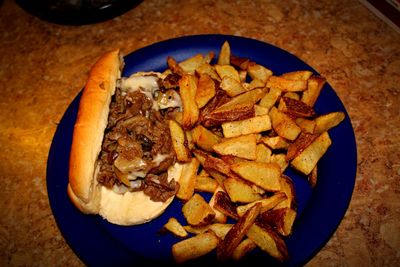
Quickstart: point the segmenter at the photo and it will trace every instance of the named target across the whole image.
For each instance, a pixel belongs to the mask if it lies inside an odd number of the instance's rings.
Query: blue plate
[[[58,226],[66,241],[85,264],[96,266],[139,266],[151,264],[172,262],[171,245],[180,240],[169,234],[164,234],[159,231],[170,217],[175,216],[180,222],[185,223],[181,210],[182,204],[177,198],[160,217],[143,225],[127,227],[110,224],[98,216],[81,214],[71,203],[66,193],[68,181],[68,163],[74,123],[76,118],[80,97],[80,93],[69,106],[58,126],[49,153],[47,171],[47,185],[50,204]],[[272,265],[297,266],[305,264],[323,247],[336,230],[348,207],[354,186],[356,173],[356,148],[355,137],[349,117],[342,103],[329,84],[326,84],[315,106],[316,113],[321,114],[336,111],[343,111],[346,115],[345,120],[338,126],[329,131],[333,143],[318,165],[319,176],[317,186],[312,190],[304,177],[288,168],[287,173],[294,181],[298,204],[298,216],[291,236],[285,239],[290,257],[287,262],[280,264],[260,250],[255,250],[237,265],[246,265],[252,262],[264,262],[265,266]],[[218,53],[223,42],[228,39],[233,55],[248,58],[271,69],[276,74],[298,70],[310,70],[317,74],[310,66],[291,54],[274,46],[256,40],[240,37],[220,35],[197,35],[178,38],[160,42],[138,50],[125,57],[125,67],[123,75],[127,76],[138,71],[163,71],[166,67],[166,56],[171,56],[179,61],[199,53],[207,54],[210,50]],[[214,252],[196,261],[203,264],[216,260]]]

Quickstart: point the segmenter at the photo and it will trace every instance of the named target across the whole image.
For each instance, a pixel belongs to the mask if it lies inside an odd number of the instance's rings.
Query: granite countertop
[[[397,266],[400,262],[400,136],[397,132],[400,128],[400,34],[388,26],[356,0],[346,1],[325,0],[321,1],[275,1],[145,0],[134,9],[117,18],[93,25],[79,26],[62,26],[42,21],[28,14],[10,0],[6,0],[0,7],[0,144],[4,150],[0,157],[0,266],[79,266],[84,265],[66,243],[57,227],[49,205],[46,184],[46,165],[48,152],[58,123],[69,104],[83,87],[89,68],[102,53],[113,48],[121,48],[125,54],[155,42],[183,35],[214,33],[237,35],[253,38],[273,44],[297,56],[325,76],[343,102],[352,120],[358,148],[358,164],[355,188],[348,211],[333,237],[306,266]]]

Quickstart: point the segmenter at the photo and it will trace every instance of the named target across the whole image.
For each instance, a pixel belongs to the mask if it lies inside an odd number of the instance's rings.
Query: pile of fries
[[[285,261],[288,257],[288,251],[283,238],[291,234],[296,215],[296,203],[294,187],[291,179],[283,173],[289,165],[309,179],[311,186],[315,186],[317,182],[317,163],[331,145],[328,130],[341,122],[345,116],[343,112],[335,112],[318,116],[313,107],[326,80],[307,70],[294,71],[277,76],[269,69],[246,58],[232,56],[229,43],[225,42],[222,46],[215,64],[211,63],[215,56],[213,52],[203,55],[199,54],[178,63],[171,57],[167,58],[168,68],[163,75],[179,77],[178,88],[184,108],[169,121],[170,132],[178,161],[184,165],[176,197],[184,202],[182,210],[186,222],[183,226],[176,218],[171,218],[163,227],[175,235],[185,239],[172,246],[172,253],[176,262],[184,262],[205,255],[216,248],[218,260],[238,260],[257,247],[280,261]],[[208,202],[197,192],[209,192],[212,197]]]

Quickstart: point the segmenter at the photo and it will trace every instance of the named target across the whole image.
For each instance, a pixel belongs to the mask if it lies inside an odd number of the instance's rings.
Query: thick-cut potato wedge
[[[256,135],[251,134],[249,135],[239,136],[223,140],[223,141],[213,146],[214,151],[221,155],[230,155],[235,156],[246,159],[252,160],[256,160],[256,143],[257,145]]]
[[[271,159],[272,150],[268,148],[268,147],[263,144],[258,144],[256,148],[256,155],[257,153],[256,160],[254,160],[258,162],[262,162],[269,163]]]
[[[215,207],[215,200],[217,192],[221,191],[224,192],[224,189],[220,186],[219,185],[215,191],[214,191],[213,195],[210,200],[209,203],[210,207],[214,210],[215,214],[215,216],[214,221],[220,223],[226,223],[227,219],[227,216],[223,213],[217,209]]]
[[[179,92],[181,96],[183,108],[182,127],[185,129],[190,129],[197,122],[200,113],[195,100],[196,96],[197,86],[197,82],[195,76],[186,74],[179,80]]]
[[[334,112],[326,114],[320,116],[315,119],[315,126],[314,133],[317,134],[327,131],[332,128],[336,126],[342,121],[344,120],[345,116],[346,115],[342,112]]]
[[[264,89],[256,89],[252,90],[237,96],[233,98],[226,103],[218,107],[215,111],[216,113],[224,111],[232,111],[235,109],[241,109],[250,107],[253,108],[253,107],[265,94],[266,93]]]
[[[302,132],[299,136],[294,142],[289,145],[288,150],[286,154],[286,161],[289,161],[293,159],[299,154],[315,140],[318,136],[317,134],[310,134],[304,133]]]
[[[278,89],[284,92],[298,92],[303,91],[307,89],[307,81],[303,80],[293,80],[278,76],[270,76],[267,82],[266,86],[269,88],[273,88]]]
[[[242,85],[241,82],[236,80],[231,77],[227,76],[224,76],[220,84],[220,87],[225,91],[226,91],[229,96],[233,97],[243,93],[247,91]]]
[[[280,101],[279,110],[280,110],[288,114],[293,117],[302,117],[307,118],[315,116],[315,112],[314,109],[303,102],[299,100],[294,99],[287,97],[282,97]]]
[[[176,218],[172,217],[168,220],[168,221],[163,227],[167,230],[174,234],[175,236],[184,238],[188,236],[188,234],[187,232],[182,225],[178,222]]]
[[[217,81],[221,81],[221,79],[215,70],[215,68],[208,63],[202,63],[196,70],[196,72],[198,75],[205,74],[209,75],[211,78]]]
[[[280,136],[284,138],[292,141],[295,140],[300,133],[301,132],[301,128],[286,114],[280,111],[276,108],[272,107],[269,114],[271,119],[272,125],[272,127],[276,133]]]
[[[228,41],[225,41],[221,47],[220,52],[218,58],[217,64],[220,65],[229,65],[230,63],[231,51],[230,46]]]
[[[304,91],[301,100],[302,101],[308,105],[312,107],[313,107],[326,81],[326,79],[322,77],[316,76],[314,76],[308,79],[307,90]]]
[[[216,223],[209,225],[209,230],[213,231],[222,241],[224,239],[226,235],[230,230],[233,226],[234,224]]]
[[[214,208],[218,210],[224,214],[234,219],[238,220],[239,218],[238,214],[237,213],[235,204],[230,200],[229,196],[226,192],[222,191],[218,191],[215,195],[215,197]]]
[[[182,172],[180,178],[178,182],[179,183],[179,187],[178,191],[176,195],[178,199],[185,200],[189,200],[192,196],[193,195],[196,182],[196,176],[199,165],[199,161],[195,158],[192,158],[190,162],[183,164]]]
[[[245,83],[247,78],[247,71],[245,70],[239,70],[239,74],[240,80],[242,83]]]
[[[280,76],[283,77],[287,79],[294,80],[307,80],[311,77],[313,73],[311,71],[305,70],[301,70],[303,71],[294,71],[285,73]]]
[[[231,257],[234,250],[239,244],[250,228],[254,223],[260,212],[261,205],[257,204],[250,209],[239,219],[237,223],[233,225],[233,226],[226,235],[224,239],[218,244],[217,249],[217,258],[220,260],[226,260]]]
[[[296,100],[300,100],[300,95],[298,93],[294,92],[287,92],[282,96],[285,97],[290,98]]]
[[[271,157],[270,161],[271,163],[275,163],[280,166],[282,174],[285,171],[289,164],[289,163],[286,159],[286,154],[282,153],[277,153],[279,154],[272,154]]]
[[[302,132],[309,133],[314,133],[315,126],[315,122],[316,121],[303,118],[296,118],[295,121],[296,124],[301,128]]]
[[[190,152],[188,148],[185,144],[187,143],[185,134],[183,130],[179,124],[175,121],[173,120],[169,120],[169,128],[171,136],[173,148],[177,157],[178,161],[183,162],[187,162],[191,160]]]
[[[215,96],[216,92],[215,83],[213,79],[207,74],[200,74],[197,84],[197,88],[195,96],[195,101],[199,109],[203,107]]]
[[[286,149],[289,147],[290,143],[285,139],[280,136],[268,137],[270,136],[265,136],[260,139],[261,142],[265,144],[272,149]]]
[[[237,214],[242,217],[244,213],[252,207],[258,203],[260,203],[261,207],[261,212],[264,212],[274,208],[275,207],[281,202],[286,200],[287,198],[285,194],[286,193],[278,192],[273,195],[269,197],[244,205],[238,206],[236,210],[237,210]]]
[[[208,176],[202,176],[198,175],[196,181],[195,187],[195,191],[207,192],[212,193],[216,190],[218,186],[218,182],[214,179]]]
[[[213,220],[215,216],[215,212],[213,210],[209,205],[204,199],[202,196],[196,193],[183,205],[182,210],[184,216],[189,224],[193,226],[203,226],[208,224]]]
[[[224,79],[225,77],[229,77],[239,82],[240,82],[240,77],[238,72],[233,66],[227,65],[214,65],[215,69],[221,79]]]
[[[253,62],[250,62],[247,68],[248,73],[250,77],[254,80],[255,79],[262,81],[264,86],[270,76],[272,76],[273,72],[265,67],[261,65],[257,64]]]
[[[318,137],[306,148],[296,157],[291,161],[291,165],[296,169],[306,175],[308,175],[317,164],[319,160],[325,153],[331,144],[332,143],[328,133],[324,132]]]
[[[268,191],[279,191],[281,187],[280,188],[280,183],[281,169],[278,164],[274,163],[266,163],[260,162],[250,161],[248,162],[244,162],[238,163],[231,165],[231,169],[241,177],[246,180]]]
[[[249,253],[257,247],[256,243],[250,239],[249,238],[245,238],[245,239],[241,241],[239,245],[235,248],[232,254],[232,259],[236,261],[238,261],[240,260]]]
[[[217,144],[222,140],[219,136],[207,129],[201,125],[197,125],[196,127],[192,129],[192,139],[195,144],[199,147],[209,152],[213,152],[213,145]]]
[[[267,224],[269,225],[280,234],[283,236],[287,236],[291,234],[294,221],[296,217],[296,211],[292,209],[288,208],[281,208],[279,209],[274,209],[266,211],[260,214],[258,221],[258,222],[262,222],[262,224]]]
[[[295,210],[297,206],[294,186],[292,180],[287,176],[282,174],[281,179],[281,190],[280,192],[284,193],[286,197],[286,199],[279,203],[274,207],[274,209],[285,208],[290,208]]]
[[[197,54],[183,61],[179,62],[179,65],[185,73],[187,73],[193,75],[195,74],[195,70],[201,65],[203,64],[205,60],[202,54]]]
[[[224,180],[224,185],[225,189],[229,196],[232,202],[248,203],[256,201],[262,199],[262,196],[256,191],[258,190],[253,189],[252,186],[240,179],[230,178],[228,178]]]
[[[210,252],[217,247],[220,240],[213,232],[207,232],[192,237],[184,240],[177,243],[172,246],[172,254],[174,258],[175,262],[180,263],[202,256]]]
[[[269,92],[261,99],[259,105],[268,109],[271,109],[275,104],[281,95],[282,93],[282,91],[276,88],[270,88]]]
[[[282,262],[288,258],[288,251],[285,243],[281,237],[278,234],[274,232],[274,230],[268,227],[261,227],[254,223],[250,228],[247,233],[247,237],[254,241],[260,249],[268,253],[268,254]]]
[[[223,131],[224,137],[228,138],[233,137],[237,137],[237,136],[263,132],[271,129],[271,121],[269,115],[261,115],[263,116],[258,116],[251,118],[243,120],[236,121],[230,122],[226,122],[221,125]]]
[[[209,229],[210,225],[200,226],[199,226],[186,225],[182,227],[184,228],[186,232],[194,234],[199,234],[207,232]]]
[[[246,89],[247,90],[249,91],[257,88],[264,88],[265,86],[265,82],[261,81],[263,80],[258,79],[254,79],[249,83],[244,83],[243,85]]]
[[[237,175],[233,172],[231,171],[230,166],[230,165],[223,160],[219,158],[211,156],[212,155],[207,154],[206,159],[203,165],[204,168],[213,176],[213,175],[212,171],[216,171],[227,176],[233,177],[237,177]]]
[[[187,146],[189,150],[192,150],[194,147],[194,145],[191,131],[185,131],[185,135],[187,142]]]

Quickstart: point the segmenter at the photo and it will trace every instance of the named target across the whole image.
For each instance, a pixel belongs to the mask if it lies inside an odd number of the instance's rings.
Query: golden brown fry
[[[278,76],[270,76],[267,82],[266,86],[269,88],[273,88],[278,89],[284,92],[296,92],[303,91],[307,89],[307,81],[301,80],[293,80]]]
[[[217,209],[215,207],[215,200],[217,192],[219,192],[221,191],[225,193],[222,187],[220,186],[219,185],[215,191],[214,191],[213,195],[210,200],[209,203],[210,206],[214,211],[216,215],[215,216],[214,221],[220,223],[226,223],[227,219],[227,216],[223,213]]]
[[[247,237],[246,239],[242,240],[239,245],[235,248],[232,254],[232,259],[236,261],[238,261],[240,260],[249,253],[257,247],[256,243]]]
[[[229,77],[239,82],[240,82],[240,77],[238,71],[233,67],[229,65],[214,65],[215,69],[221,79],[224,79],[225,77]]]
[[[202,54],[197,54],[194,56],[189,58],[184,60],[184,61],[179,62],[179,66],[181,67],[184,72],[189,74],[194,75],[197,68],[205,62],[204,58]]]
[[[332,128],[336,126],[342,121],[344,120],[345,116],[346,115],[342,112],[330,112],[332,113],[325,114],[320,116],[315,119],[315,126],[314,133],[317,134],[327,131]]]
[[[296,198],[294,186],[292,180],[287,176],[282,174],[281,179],[281,188],[280,192],[284,193],[286,197],[286,199],[279,203],[274,207],[274,209],[285,208],[287,207],[295,210],[297,205],[296,200]]]
[[[230,60],[230,64],[242,70],[247,70],[248,66],[250,62],[251,61],[247,58],[243,58],[232,55],[231,54]]]
[[[248,162],[244,162],[233,164],[231,167],[232,170],[245,180],[250,182],[268,191],[280,191],[280,182],[281,170],[278,164],[274,163],[266,163],[260,162],[250,161]]]
[[[220,85],[221,89],[222,89],[227,92],[228,95],[232,97],[243,93],[247,91],[246,90],[242,85],[241,82],[236,80],[231,77],[227,76],[224,76],[222,80]]]
[[[325,153],[331,144],[332,143],[328,133],[324,132],[318,137],[306,148],[296,157],[290,162],[293,167],[306,175],[308,175],[317,164],[319,160]]]
[[[300,133],[301,132],[301,128],[297,126],[295,122],[286,114],[273,107],[269,113],[274,131],[280,136],[284,138],[292,141],[295,140]]]
[[[197,125],[192,131],[192,139],[195,144],[199,147],[209,152],[213,152],[213,146],[221,141],[221,138],[217,135],[200,125]]]
[[[314,188],[316,186],[318,178],[318,165],[316,165],[308,176],[308,180],[312,188]]]
[[[258,221],[262,223],[263,224],[267,224],[269,225],[280,234],[283,236],[287,236],[291,234],[294,221],[296,217],[296,211],[292,209],[288,208],[282,208],[278,209],[274,209],[266,211],[261,213]]]
[[[294,99],[287,97],[282,97],[280,103],[279,109],[292,117],[302,117],[307,118],[315,116],[315,112],[314,109],[303,102],[299,100]]]
[[[313,107],[326,81],[326,79],[322,77],[316,76],[314,76],[308,79],[307,90],[304,91],[301,100],[302,101],[308,105],[312,107]]]
[[[282,92],[282,90],[275,88],[270,88],[269,92],[261,99],[259,105],[268,109],[271,109],[275,104],[279,98]]]
[[[199,165],[199,161],[195,158],[192,158],[190,162],[183,164],[183,166],[182,173],[178,182],[179,184],[179,188],[177,194],[176,193],[177,198],[184,200],[189,200],[192,196],[194,192],[194,189],[196,181],[196,176]]]
[[[257,153],[256,160],[254,161],[258,162],[262,162],[269,163],[271,159],[272,150],[268,148],[268,147],[263,144],[258,144],[256,148],[256,155]]]
[[[207,192],[212,193],[216,190],[218,186],[218,182],[214,179],[208,176],[202,176],[198,175],[196,181],[195,187],[195,191]]]
[[[168,221],[163,227],[178,237],[186,237],[188,234],[182,225],[178,222],[176,218],[172,217],[168,220]]]
[[[227,193],[223,191],[218,191],[215,195],[215,197],[214,208],[218,210],[224,214],[234,219],[239,219],[239,217],[236,210],[236,206],[234,204],[230,199]]]
[[[169,120],[169,128],[171,136],[173,148],[177,157],[178,161],[182,162],[186,162],[190,161],[191,156],[189,151],[187,147],[186,146],[186,137],[184,132],[181,127],[177,122],[173,120]]]
[[[270,77],[272,76],[273,72],[265,67],[255,63],[256,62],[250,62],[247,69],[249,75],[253,80],[256,79],[262,81],[263,84],[265,85],[265,84],[269,78]]]
[[[168,56],[167,59],[167,63],[169,68],[172,72],[177,74],[182,75],[184,74],[184,71],[180,65],[179,67],[179,65],[173,57]]]
[[[197,88],[195,98],[196,103],[198,107],[198,108],[202,108],[204,106],[214,97],[216,92],[214,80],[207,74],[200,74],[197,85]]]
[[[228,41],[225,41],[221,47],[221,49],[219,55],[217,64],[220,65],[228,65],[230,64],[230,60],[231,52],[230,46]]]
[[[271,163],[275,163],[280,166],[281,172],[283,173],[286,169],[288,167],[289,163],[286,159],[286,155],[283,153],[279,153],[277,154],[272,154],[271,157],[270,161]]]
[[[256,143],[257,145],[256,135],[252,134],[248,135],[240,136],[227,139],[213,146],[214,151],[221,155],[230,155],[235,156],[246,159],[252,160],[256,160]]]
[[[307,80],[312,76],[312,72],[311,71],[303,70],[301,71],[295,71],[282,74],[281,77],[292,80]]]
[[[287,149],[289,146],[290,145],[288,141],[280,136],[268,137],[270,136],[267,136],[260,138],[260,141],[265,144],[272,149]]]
[[[278,192],[273,195],[254,202],[243,205],[237,207],[237,214],[242,217],[244,213],[258,203],[261,205],[261,212],[264,212],[268,210],[272,209],[282,202],[286,200],[287,198],[285,194],[281,192]]]
[[[182,210],[184,216],[189,224],[193,226],[203,226],[208,224],[213,220],[215,216],[215,212],[213,210],[209,205],[204,199],[202,196],[196,193],[183,205]]]
[[[196,70],[196,72],[198,75],[205,74],[209,75],[211,78],[217,81],[221,81],[221,79],[215,70],[215,68],[208,63],[202,63]]]
[[[288,150],[286,156],[286,160],[289,161],[293,159],[299,154],[315,140],[318,136],[317,134],[313,134],[301,133],[297,139],[292,143],[289,145]]]
[[[224,185],[225,189],[229,196],[232,202],[248,203],[262,199],[262,196],[248,184],[243,181],[240,179],[230,178],[228,178],[224,180]]]
[[[230,122],[226,122],[221,125],[223,131],[224,137],[228,138],[233,137],[255,133],[258,133],[272,129],[271,128],[271,121],[269,115],[264,115],[258,116],[252,118]]]
[[[175,262],[180,263],[202,256],[210,252],[217,247],[219,242],[219,238],[212,232],[206,232],[184,240],[177,243],[172,246],[172,252]]]
[[[233,226],[233,224],[218,223],[214,223],[209,226],[209,230],[213,231],[222,241],[224,239],[226,235],[230,230]]]
[[[302,132],[309,133],[314,133],[315,126],[315,122],[316,121],[303,118],[296,118],[295,121],[296,124],[301,128]]]
[[[256,116],[268,115],[269,111],[269,109],[260,105],[256,105],[258,104],[254,105],[255,115]]]
[[[260,212],[261,206],[262,205],[256,204],[243,215],[239,220],[229,231],[226,235],[224,239],[218,244],[217,249],[217,258],[220,260],[226,260],[231,257],[234,250],[239,244],[248,231],[255,221]]]
[[[182,126],[185,129],[189,129],[194,126],[197,121],[199,117],[199,109],[195,101],[196,94],[197,88],[197,83],[196,78],[192,75],[185,74],[179,81],[179,85],[180,89],[179,90],[182,102],[183,107],[183,111]]]

